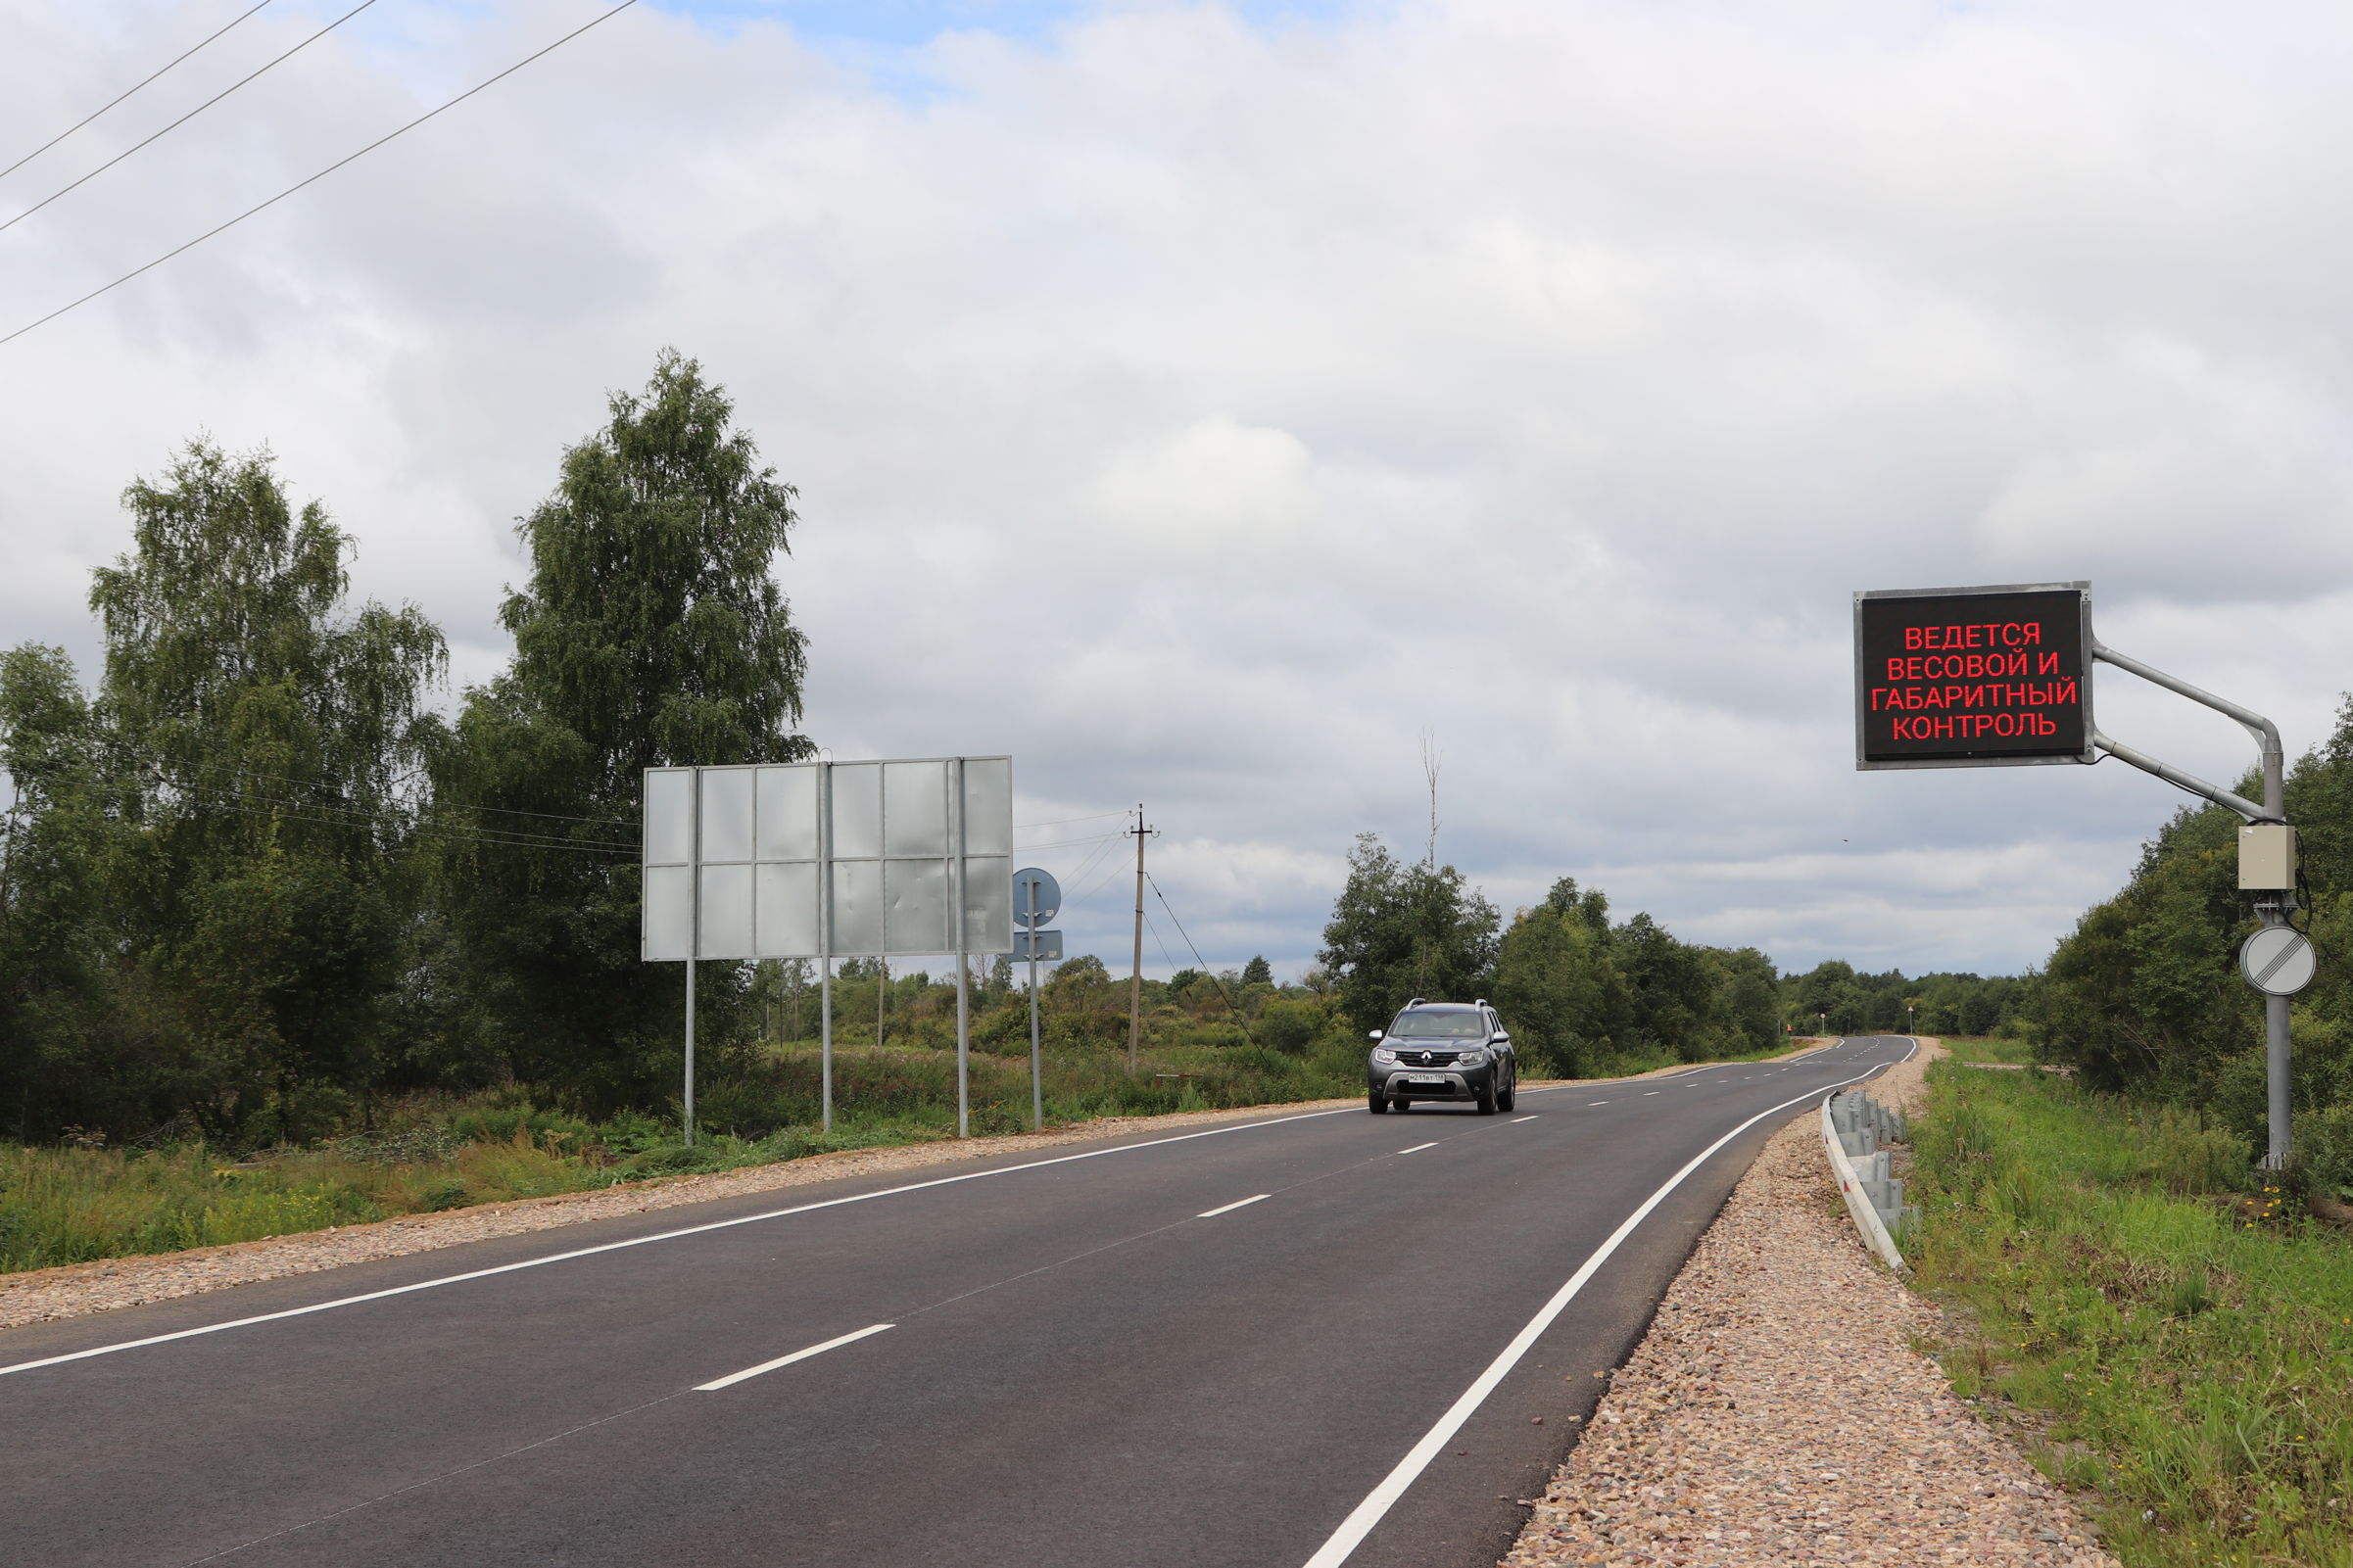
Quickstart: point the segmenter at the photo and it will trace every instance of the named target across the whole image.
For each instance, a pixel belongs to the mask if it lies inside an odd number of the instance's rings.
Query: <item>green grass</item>
[[[2132,1568],[2278,1564],[2353,1568],[2353,1248],[2343,1234],[2292,1212],[2283,1192],[2250,1171],[2247,1145],[2189,1115],[2091,1096],[2049,1074],[1981,1072],[1941,1064],[1931,1068],[1929,1109],[1916,1119],[1912,1192],[1925,1213],[1903,1242],[1920,1285],[1975,1329],[1941,1352],[1956,1391],[2020,1419],[2038,1464],[2084,1495],[2108,1544]]]
[[[1948,1053],[1958,1061],[1995,1063],[2026,1067],[2035,1065],[2031,1046],[2027,1041],[1989,1036],[1939,1036]]]

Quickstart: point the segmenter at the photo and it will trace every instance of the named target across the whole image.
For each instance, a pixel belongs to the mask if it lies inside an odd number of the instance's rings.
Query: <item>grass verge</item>
[[[2353,1247],[2343,1234],[2290,1211],[2282,1192],[2250,1172],[2245,1143],[2186,1113],[2099,1098],[2043,1072],[1990,1072],[1942,1062],[1930,1068],[1928,1111],[1916,1119],[1912,1190],[1924,1216],[1902,1239],[1918,1284],[1971,1329],[1940,1352],[1956,1392],[2019,1422],[2038,1464],[2085,1497],[2110,1549],[2134,1568],[2276,1564],[2353,1568]]]

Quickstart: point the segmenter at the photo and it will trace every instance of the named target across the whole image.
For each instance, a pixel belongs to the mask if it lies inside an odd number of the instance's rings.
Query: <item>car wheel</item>
[[[1477,1090],[1476,1099],[1477,1114],[1483,1116],[1494,1116],[1498,1111],[1498,1097],[1492,1077]]]
[[[1385,1096],[1375,1092],[1369,1094],[1369,1111],[1373,1115],[1385,1114],[1389,1108],[1389,1103]]]
[[[1512,1113],[1515,1107],[1516,1076],[1514,1071],[1507,1080],[1504,1088],[1497,1098],[1498,1109],[1505,1113]]]

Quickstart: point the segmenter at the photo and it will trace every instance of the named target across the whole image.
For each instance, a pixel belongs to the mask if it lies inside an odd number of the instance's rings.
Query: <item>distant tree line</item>
[[[1411,997],[1463,1001],[1483,996],[1496,1003],[1532,1069],[1580,1076],[1633,1065],[1701,1060],[1767,1049],[1792,1034],[1895,1032],[1982,1035],[2022,1030],[2038,989],[2036,978],[1943,973],[1908,978],[1897,971],[1869,975],[1837,959],[1786,977],[1754,947],[1723,948],[1682,942],[1646,912],[1613,924],[1606,894],[1563,876],[1537,906],[1517,910],[1507,926],[1497,908],[1449,865],[1400,862],[1373,834],[1359,837],[1320,954],[1338,1004],[1357,1029],[1380,1028]]]
[[[1908,979],[1900,971],[1861,974],[1843,961],[1832,960],[1783,981],[1784,1014],[1794,1026],[1808,1031],[1819,1029],[1840,1035],[1915,1030],[1927,1035],[2015,1035],[2024,1031],[2039,990],[2036,976],[1985,976],[1964,973],[1934,973]]]
[[[1507,927],[1497,908],[1451,865],[1402,862],[1371,833],[1359,837],[1320,953],[1342,1012],[1360,1031],[1382,1026],[1414,996],[1461,1002],[1486,996],[1504,1016],[1531,1074],[1582,1075],[1636,1061],[1688,1061],[1765,1049],[1783,1038],[1784,1024],[1774,965],[1754,948],[1723,949],[1683,943],[1645,913],[1613,925],[1606,895],[1562,877],[1539,905],[1517,911]]]

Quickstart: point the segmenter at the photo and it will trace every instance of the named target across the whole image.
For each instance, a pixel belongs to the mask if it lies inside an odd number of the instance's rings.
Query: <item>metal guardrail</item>
[[[1903,1204],[1903,1180],[1891,1174],[1890,1156],[1882,1143],[1909,1143],[1908,1127],[1901,1114],[1883,1106],[1859,1090],[1846,1090],[1825,1101],[1821,1113],[1825,1148],[1845,1201],[1867,1246],[1894,1270],[1906,1267],[1895,1238],[1918,1218],[1918,1209]]]

